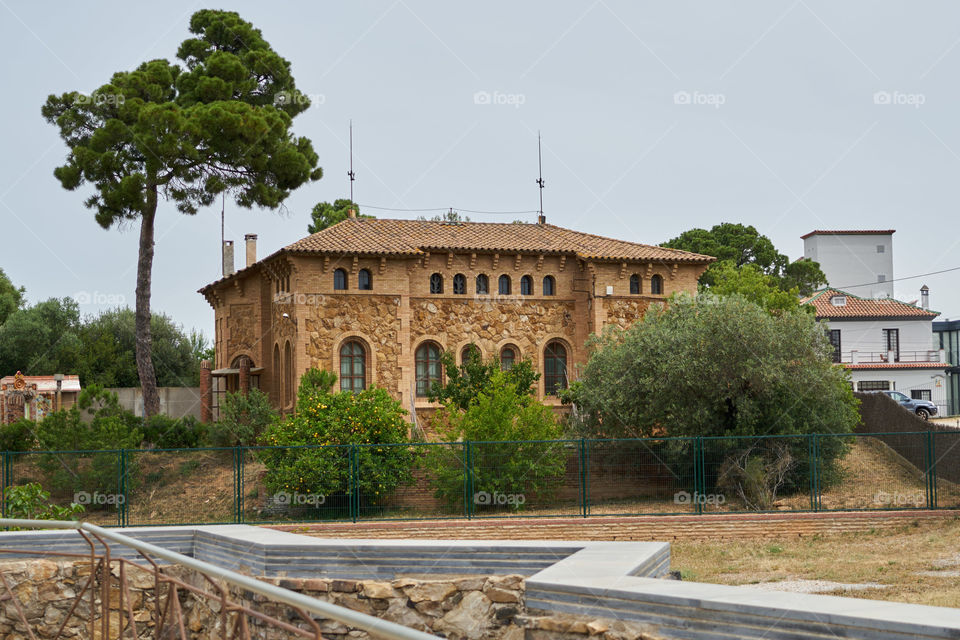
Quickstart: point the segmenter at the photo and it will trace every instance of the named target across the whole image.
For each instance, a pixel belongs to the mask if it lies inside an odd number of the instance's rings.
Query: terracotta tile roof
[[[513,253],[517,252],[569,254],[586,259],[637,261],[658,261],[706,264],[715,261],[713,257],[677,250],[613,239],[545,224],[479,223],[455,223],[409,220],[369,219],[349,219],[285,247],[286,252],[351,253],[418,255],[432,251],[469,251]]]
[[[46,375],[42,376],[22,376],[29,388],[36,384],[38,391],[45,392],[56,391],[57,386],[53,375]],[[78,375],[65,374],[61,386],[61,392],[77,392],[81,391],[80,381]],[[13,388],[15,376],[11,375],[0,378],[0,387],[7,385],[8,389]]]
[[[947,369],[950,365],[945,363],[927,362],[914,362],[904,363],[858,363],[856,364],[846,363],[842,365],[848,369],[872,369],[876,370],[887,369]]]
[[[814,230],[800,237],[802,240],[814,235],[884,235],[896,233],[894,229],[889,229],[887,230]]]
[[[923,309],[917,306],[889,298],[874,299],[868,298],[862,298],[840,290],[831,288],[827,288],[814,293],[808,297],[801,300],[801,304],[809,304],[815,307],[815,314],[818,319],[843,318],[853,319],[864,318],[908,318],[931,319],[939,315],[938,312]],[[836,306],[830,300],[836,296],[846,296],[846,305]]]

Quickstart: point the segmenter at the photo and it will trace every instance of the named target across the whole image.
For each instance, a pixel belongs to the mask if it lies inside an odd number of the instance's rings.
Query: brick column
[[[247,357],[242,357],[239,368],[239,390],[245,396],[249,394],[250,386],[250,359]]]
[[[206,423],[212,422],[212,382],[211,361],[206,359],[201,361],[200,366],[200,379],[199,384],[200,388],[201,416],[201,422]]]

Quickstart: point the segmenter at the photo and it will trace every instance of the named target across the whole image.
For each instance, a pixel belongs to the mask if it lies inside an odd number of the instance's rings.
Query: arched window
[[[347,282],[346,271],[342,269],[336,269],[334,272],[334,290],[347,290]]]
[[[463,347],[461,351],[461,364],[467,364],[473,358],[481,359],[482,355],[479,348],[475,344],[471,343]]]
[[[521,295],[533,295],[533,281],[531,276],[526,275],[521,278]]]
[[[636,274],[630,275],[630,294],[639,294],[642,292],[640,276]]]
[[[294,395],[293,390],[293,386],[294,368],[292,351],[290,342],[286,341],[284,349],[284,389],[283,406],[286,407],[292,404]]]
[[[565,348],[560,342],[552,342],[547,345],[545,350],[544,369],[545,393],[548,395],[556,395],[558,391],[567,388],[567,353]]]
[[[650,283],[651,294],[663,294],[663,280],[662,276],[658,275],[652,275]]]
[[[282,389],[281,383],[282,375],[279,344],[275,344],[273,352],[273,367],[271,372],[273,401],[277,403],[278,405],[282,403],[281,397]]]
[[[430,276],[430,294],[443,294],[443,277],[440,273],[435,273]]]
[[[359,392],[366,388],[366,349],[359,341],[351,340],[342,345],[340,351],[340,387],[342,391]]]
[[[453,279],[453,293],[456,295],[462,295],[466,294],[466,277],[462,274],[456,274]]]
[[[506,371],[510,370],[516,362],[518,355],[518,349],[512,345],[506,345],[501,349],[500,356],[500,362],[501,370]]]
[[[488,277],[484,274],[479,274],[476,278],[476,293],[479,295],[485,295],[489,294],[489,281]]]
[[[509,276],[504,274],[499,277],[498,284],[498,293],[501,295],[511,295],[511,280]]]
[[[427,397],[432,386],[441,382],[442,376],[441,350],[439,345],[433,342],[425,342],[415,351],[416,387],[416,396],[421,397]]]
[[[543,278],[542,288],[542,292],[544,296],[552,296],[556,294],[556,285],[554,277],[548,275]]]
[[[366,269],[361,269],[358,274],[358,289],[363,290],[372,290],[372,277],[370,271]]]

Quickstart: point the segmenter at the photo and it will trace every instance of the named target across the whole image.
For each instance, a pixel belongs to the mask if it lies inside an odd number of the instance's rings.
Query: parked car
[[[937,406],[928,400],[913,399],[898,391],[881,391],[880,393],[887,395],[899,403],[904,408],[914,413],[922,419],[926,420],[937,414]]]

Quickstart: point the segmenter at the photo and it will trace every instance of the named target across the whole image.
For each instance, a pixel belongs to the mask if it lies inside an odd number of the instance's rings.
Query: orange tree
[[[268,469],[265,480],[268,490],[277,493],[317,494],[328,497],[347,493],[350,487],[351,451],[357,456],[354,462],[358,490],[365,500],[375,501],[393,492],[397,486],[411,479],[412,454],[408,446],[406,411],[382,388],[372,386],[357,393],[345,391],[333,392],[336,376],[329,372],[314,369],[305,373],[301,380],[296,410],[293,415],[272,425],[262,435],[260,457]]]

